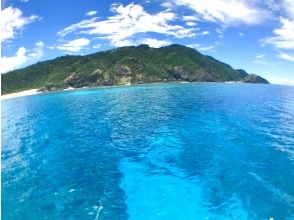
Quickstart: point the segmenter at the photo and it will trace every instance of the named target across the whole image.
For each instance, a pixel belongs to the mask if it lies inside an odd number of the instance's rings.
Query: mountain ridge
[[[148,83],[161,82],[185,81],[192,82],[222,82],[231,81],[249,83],[269,83],[266,79],[254,74],[249,74],[244,70],[232,68],[229,64],[224,63],[210,56],[203,55],[195,49],[177,44],[174,44],[159,48],[153,48],[143,44],[138,46],[127,46],[99,52],[83,56],[79,55],[69,55],[58,57],[54,59],[40,62],[18,70],[11,71],[2,75],[1,90],[2,94],[6,94],[25,90],[38,88],[41,91],[49,91],[63,89],[70,87],[78,88],[87,86],[91,87],[98,86],[122,85]]]

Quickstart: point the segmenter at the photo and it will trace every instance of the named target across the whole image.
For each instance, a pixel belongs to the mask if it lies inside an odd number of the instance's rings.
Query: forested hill
[[[191,48],[175,44],[169,46],[158,48],[152,48],[146,45],[123,47],[84,56],[63,56],[55,59],[37,63],[22,69],[12,71],[2,75],[2,94],[17,92],[29,89],[38,88],[42,90],[52,90],[63,89],[69,87],[75,87],[116,85],[178,81],[201,82],[214,82],[237,81],[252,83],[268,83],[268,81],[254,74],[248,74],[247,71],[234,69],[229,65],[217,60],[212,57],[203,55],[196,50]]]

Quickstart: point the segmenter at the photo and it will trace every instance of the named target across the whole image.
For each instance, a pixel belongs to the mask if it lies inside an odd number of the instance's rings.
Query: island
[[[37,63],[24,68],[8,72],[2,75],[1,91],[3,95],[33,89],[38,89],[38,91],[52,91],[73,88],[136,84],[166,82],[231,82],[258,83],[269,84],[267,80],[257,75],[248,73],[244,70],[231,68],[233,67],[212,57],[204,55],[192,48],[177,44],[174,44],[159,48],[153,48],[145,45],[121,47],[84,56],[68,55]]]

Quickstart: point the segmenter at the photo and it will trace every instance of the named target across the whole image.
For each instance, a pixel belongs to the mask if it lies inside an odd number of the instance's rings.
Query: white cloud
[[[134,42],[130,40],[124,39],[126,40],[118,40],[114,42],[112,42],[113,45],[117,47],[130,46],[135,45],[135,42]]]
[[[192,27],[192,26],[196,26],[197,24],[197,23],[192,21],[188,21],[187,23],[186,21],[186,25]]]
[[[282,12],[283,16],[282,15],[279,19],[280,23],[280,27],[274,29],[273,32],[273,36],[271,36],[261,40],[262,46],[266,45],[264,44],[269,44],[274,46],[274,47],[278,49],[278,54],[277,56],[282,59],[289,61],[294,61],[294,0],[282,0],[279,2],[272,0],[267,0],[269,4],[273,9],[273,10]]]
[[[224,31],[221,29],[217,28],[215,29],[216,33],[217,33],[221,35],[222,35]]]
[[[282,0],[282,4],[283,8],[287,14],[287,17],[291,19],[294,19],[294,1],[292,0]]]
[[[40,42],[35,43],[35,48],[31,50],[28,51],[28,57],[30,58],[34,58],[34,60],[36,60],[42,57],[44,52],[43,50],[44,46],[44,43],[42,41],[38,41]]]
[[[115,42],[115,45],[113,45],[119,47],[128,46],[132,46],[136,45],[145,44],[149,45],[150,47],[157,48],[168,45],[172,43],[171,41],[163,40],[159,40],[152,38],[141,38],[143,39],[133,40],[122,40]]]
[[[98,49],[103,45],[99,44],[96,44],[91,47],[94,49]]]
[[[258,24],[265,20],[265,19],[269,17],[269,12],[255,5],[254,1],[246,0],[196,0],[198,1],[192,0],[173,0],[174,3],[178,5],[187,7],[192,10],[196,13],[198,18],[205,21],[214,22],[220,23],[228,26],[235,25],[241,23],[251,25]]]
[[[9,39],[13,39],[19,30],[20,31],[26,25],[32,22],[37,20],[39,17],[35,15],[32,15],[28,17],[23,17],[23,13],[20,9],[16,8],[14,8],[10,6],[1,11],[1,22],[1,30],[0,30],[2,42],[3,42]]]
[[[193,49],[201,47],[201,45],[197,43],[194,43],[192,44],[185,45],[188,47],[193,48],[195,48]]]
[[[5,73],[9,71],[17,69],[25,65],[25,64],[29,64],[36,61],[42,57],[43,53],[44,44],[41,40],[35,44],[35,48],[28,50],[24,47],[20,47],[14,56],[7,57],[3,55],[0,59],[0,73]]]
[[[148,44],[150,47],[157,48],[171,44],[171,42],[169,41],[164,40],[160,40],[149,38],[147,38],[140,41],[141,44]]]
[[[265,57],[267,55],[265,54],[259,54],[254,57],[257,59],[261,59]]]
[[[162,7],[167,8],[171,8],[175,5],[171,2],[165,2],[161,4]]]
[[[4,57],[6,56],[1,57],[0,62],[1,63],[0,68],[1,68],[0,71],[1,73],[5,73],[11,70],[12,70],[16,69],[26,63],[28,58],[26,54],[26,48],[22,47],[20,47],[16,53],[16,55],[14,56],[8,57]]]
[[[199,21],[200,19],[195,15],[196,16],[186,15],[184,16],[182,16],[182,20],[185,21]]]
[[[173,36],[177,38],[190,37],[196,35],[192,32],[196,29],[191,28],[187,28],[179,25],[171,24],[169,23],[177,19],[177,17],[173,12],[165,11],[160,12],[155,14],[150,14],[145,11],[142,6],[134,4],[124,5],[113,4],[111,10],[115,15],[109,17],[105,20],[100,21],[96,18],[88,19],[72,25],[58,32],[59,36],[63,37],[71,33],[79,33],[98,36],[98,38],[105,39],[110,41],[112,45],[118,46],[130,44],[133,36],[139,33],[144,33],[153,32]]]
[[[271,65],[265,60],[266,54],[258,54],[256,55],[255,56],[253,62],[253,63],[265,65]]]
[[[279,2],[275,0],[264,0],[264,3],[267,8],[272,11],[276,12],[280,10],[281,10],[281,2]]]
[[[214,45],[204,46],[200,45],[202,44],[195,43],[193,44],[191,44],[187,45],[187,46],[195,49],[201,51],[214,51],[216,49]]]
[[[274,36],[266,38],[267,39],[263,40],[264,43],[271,44],[278,48],[283,49],[294,49],[294,20],[290,20],[286,18],[280,17],[281,27],[278,28],[273,30]]]
[[[97,11],[90,11],[85,14],[88,16],[92,16],[97,14]]]
[[[215,46],[213,45],[208,45],[210,46],[203,47],[199,47],[198,50],[203,51],[211,51],[215,49]]]
[[[218,38],[223,38],[224,37],[224,33],[226,29],[227,28],[223,26],[219,28],[214,29],[216,30],[214,31],[218,34]]]
[[[289,61],[294,61],[294,54],[290,54],[283,52],[281,52],[278,54],[278,58],[279,57],[282,59]]]
[[[242,32],[240,32],[238,33],[240,37],[244,37],[242,36],[246,35]]]
[[[278,75],[280,76],[275,76],[275,74],[268,74],[268,76],[266,78],[269,82],[273,84],[288,85],[294,85],[294,79],[292,78],[285,77]]]
[[[84,20],[78,23],[71,25],[67,27],[61,31],[60,30],[57,34],[61,37],[63,37],[73,32],[77,31],[81,29],[86,29],[93,28],[93,23],[98,19],[96,17],[86,20]]]
[[[201,31],[201,35],[205,36],[203,35],[207,35],[211,32],[207,31],[203,31],[202,33]]]
[[[84,47],[89,45],[90,43],[90,41],[86,38],[81,38],[73,40],[72,40],[57,46],[52,48],[55,48],[59,50],[70,52],[77,52],[83,49]]]

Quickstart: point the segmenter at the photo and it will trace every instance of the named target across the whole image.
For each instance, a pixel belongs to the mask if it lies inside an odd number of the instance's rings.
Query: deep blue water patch
[[[294,87],[268,85],[191,83],[193,84],[165,84],[80,90],[45,94],[2,101],[2,219],[132,219],[136,220],[163,219],[206,219],[210,220],[219,219],[287,220],[294,219]]]

